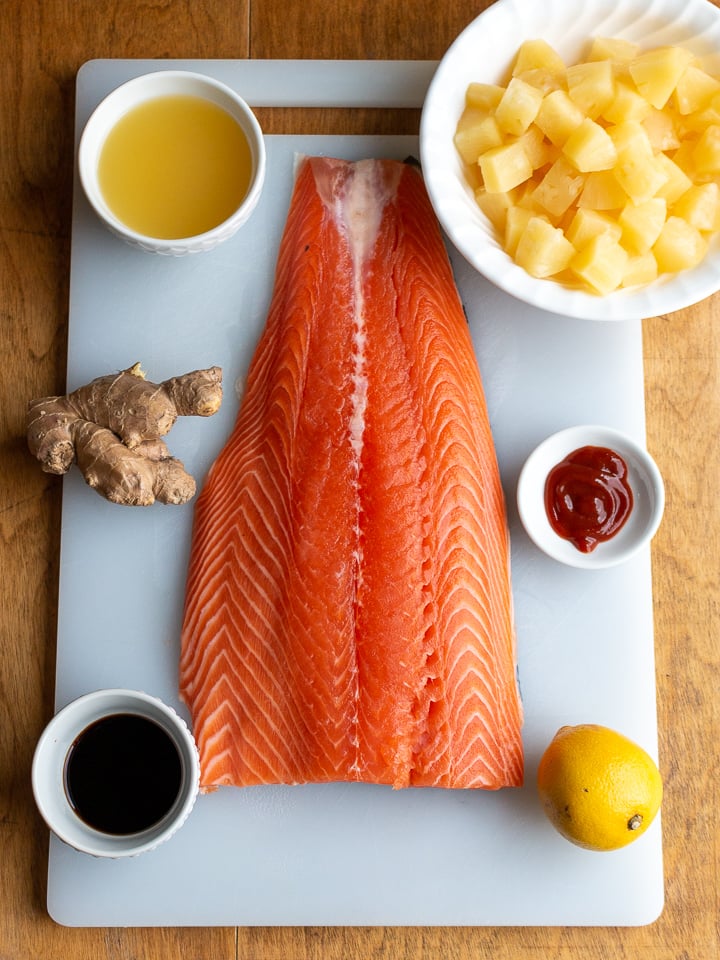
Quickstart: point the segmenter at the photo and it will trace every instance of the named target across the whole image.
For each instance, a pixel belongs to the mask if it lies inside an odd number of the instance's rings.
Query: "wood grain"
[[[583,958],[590,960],[710,960],[719,956],[720,799],[718,795],[720,658],[717,643],[720,563],[720,500],[718,493],[720,417],[720,296],[674,315],[648,320],[644,328],[648,441],[667,482],[667,510],[653,548],[660,756],[666,788],[663,815],[667,907],[656,924],[636,929],[529,928],[497,929],[320,928],[73,930],[54,925],[44,909],[48,835],[34,808],[28,779],[34,742],[52,713],[60,519],[60,482],[37,471],[24,446],[24,410],[29,398],[63,390],[66,352],[74,76],[83,62],[94,57],[439,58],[461,28],[488,4],[462,0],[399,2],[244,0],[3,0],[0,27],[0,326],[3,366],[0,382],[0,604],[0,960],[168,960],[172,958],[266,960],[431,960]],[[261,115],[267,132],[415,132],[417,111],[317,111],[273,110]]]

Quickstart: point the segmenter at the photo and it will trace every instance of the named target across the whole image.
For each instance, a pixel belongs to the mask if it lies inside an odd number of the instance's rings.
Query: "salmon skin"
[[[393,785],[496,789],[523,783],[523,756],[505,504],[479,371],[445,246],[418,169],[395,161],[303,158],[298,167],[267,320],[248,373],[246,389],[232,434],[213,465],[196,504],[181,642],[180,692],[190,711],[201,758],[201,786],[356,781]]]

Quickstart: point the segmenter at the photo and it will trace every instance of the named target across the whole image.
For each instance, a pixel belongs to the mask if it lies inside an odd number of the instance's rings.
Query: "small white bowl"
[[[585,0],[581,4],[562,0],[497,0],[459,35],[444,55],[430,84],[423,108],[420,129],[420,157],[425,180],[435,212],[450,240],[473,267],[506,292],[527,303],[559,315],[598,320],[644,319],[687,307],[720,290],[720,237],[715,237],[704,260],[696,267],[673,276],[665,275],[643,287],[615,291],[601,297],[546,279],[534,279],[508,256],[497,241],[493,227],[480,210],[467,183],[452,139],[464,105],[466,88],[471,81],[503,83],[518,48],[524,40],[542,38],[555,48],[568,65],[578,61],[592,36],[627,38],[646,48],[673,44],[685,46],[703,58],[709,70],[720,74],[720,9],[705,0],[621,0]]]
[[[204,75],[187,71],[173,70],[145,74],[124,83],[109,94],[96,108],[87,122],[79,143],[78,160],[80,181],[91,206],[110,231],[126,242],[148,252],[173,256],[208,251],[233,236],[248,219],[258,203],[264,183],[266,167],[266,152],[263,134],[257,119],[248,105],[234,90],[219,81]],[[214,228],[195,236],[177,239],[162,239],[144,235],[130,228],[119,219],[107,205],[98,183],[98,162],[102,148],[109,133],[121,117],[134,107],[148,100],[168,95],[186,95],[204,98],[221,107],[238,123],[249,143],[252,159],[252,172],[248,190],[239,207],[223,222]]]
[[[665,497],[663,480],[656,464],[645,448],[625,433],[604,426],[580,425],[561,430],[544,440],[528,457],[520,473],[517,488],[517,502],[520,519],[528,535],[535,545],[553,559],[576,568],[599,569],[623,563],[648,544],[657,531],[663,514]],[[627,521],[610,540],[598,544],[591,553],[583,553],[553,530],[547,515],[545,504],[545,486],[549,471],[569,454],[585,445],[609,448],[619,454],[627,465],[627,479],[633,493],[633,506]]]
[[[46,823],[59,838],[79,851],[101,858],[122,858],[135,856],[153,849],[171,837],[185,822],[193,807],[199,791],[199,757],[194,739],[183,719],[170,707],[157,698],[142,692],[125,689],[107,689],[90,693],[75,700],[59,711],[46,727],[36,746],[32,767],[32,787],[37,806]],[[66,791],[65,774],[68,755],[80,734],[99,719],[118,714],[134,714],[153,720],[167,733],[177,749],[181,767],[181,783],[176,800],[165,816],[151,827],[140,832],[120,835],[107,833],[93,828],[76,813]]]

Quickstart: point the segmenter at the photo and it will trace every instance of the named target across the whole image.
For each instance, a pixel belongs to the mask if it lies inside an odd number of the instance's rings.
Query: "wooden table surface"
[[[226,58],[439,59],[455,35],[488,3],[475,0],[372,0],[172,0],[2,0],[0,7],[0,332],[3,366],[0,382],[0,551],[2,606],[0,618],[0,960],[140,960],[262,958],[277,960],[359,960],[371,957],[521,960],[527,958],[702,960],[720,957],[718,924],[720,869],[718,706],[719,677],[718,634],[720,502],[718,496],[720,413],[720,295],[679,313],[646,321],[644,328],[648,442],[668,486],[666,515],[653,547],[660,758],[666,789],[663,811],[666,906],[658,922],[642,928],[495,928],[68,929],[56,925],[45,913],[48,834],[33,805],[29,769],[35,742],[52,713],[61,495],[61,480],[44,475],[25,449],[24,410],[28,399],[64,391],[65,377],[73,149],[74,78],[81,63],[92,58]],[[267,110],[260,115],[267,132],[416,132],[416,112]]]

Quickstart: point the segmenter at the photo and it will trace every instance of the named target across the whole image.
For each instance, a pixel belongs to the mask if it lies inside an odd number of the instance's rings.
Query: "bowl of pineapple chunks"
[[[425,97],[420,128],[420,158],[431,202],[450,241],[479,273],[519,300],[556,314],[594,320],[642,319],[682,309],[720,291],[720,9],[705,0],[625,0],[621,3],[593,0],[575,5],[562,0],[497,0],[459,35],[440,62]]]

